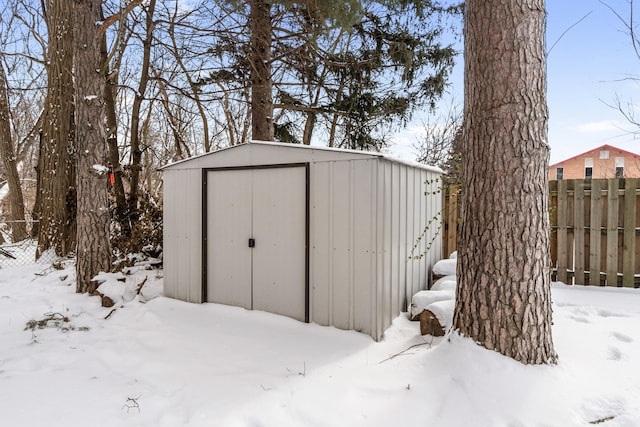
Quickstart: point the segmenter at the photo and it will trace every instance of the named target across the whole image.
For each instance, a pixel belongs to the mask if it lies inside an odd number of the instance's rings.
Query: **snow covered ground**
[[[102,308],[98,297],[74,294],[73,266],[68,261],[61,271],[39,264],[0,269],[0,426],[435,426],[460,427],[591,426],[640,426],[640,290],[585,288],[554,284],[554,339],[560,358],[559,366],[524,366],[455,335],[437,339],[419,336],[419,324],[399,316],[379,344],[362,334],[307,324],[270,314],[211,304],[191,304],[161,297],[162,271],[133,267],[125,285],[107,274],[107,288],[122,289],[122,301],[113,308]],[[134,292],[146,278],[139,296]],[[47,318],[51,319],[43,329],[38,328]]]

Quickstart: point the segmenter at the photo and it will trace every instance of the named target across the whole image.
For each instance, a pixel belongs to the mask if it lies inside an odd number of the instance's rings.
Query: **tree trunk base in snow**
[[[431,335],[435,337],[445,336],[445,331],[436,316],[429,310],[424,310],[419,314],[420,327],[421,335]]]

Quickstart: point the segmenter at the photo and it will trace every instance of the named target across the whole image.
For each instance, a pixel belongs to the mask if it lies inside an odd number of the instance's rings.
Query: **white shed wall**
[[[310,296],[311,320],[319,324],[361,331],[379,339],[395,317],[407,308],[414,293],[427,288],[431,264],[440,257],[440,245],[437,237],[439,222],[434,222],[423,238],[418,240],[428,220],[439,212],[441,204],[439,195],[426,196],[427,180],[437,178],[440,174],[378,159],[319,162],[311,164]],[[426,256],[418,260],[409,257],[425,253],[426,245],[436,237],[436,241]],[[427,198],[438,199],[427,203]]]
[[[165,170],[163,174],[163,200],[164,208],[163,229],[164,295],[185,301],[202,303],[202,288],[201,284],[202,270],[202,189],[201,185],[202,177],[202,171],[198,169],[186,169],[173,171]]]
[[[172,165],[164,169],[164,259],[165,267],[164,290],[166,296],[192,302],[202,302],[202,168],[212,168],[297,163],[309,163],[309,317],[311,322],[364,332],[378,340],[397,315],[408,307],[411,298],[418,290],[427,289],[431,267],[440,257],[439,220],[434,221],[422,236],[428,222],[441,211],[441,195],[435,193],[441,182],[427,183],[441,176],[439,172],[389,160],[378,155],[256,143],[225,150]],[[419,261],[411,257],[425,254]]]
[[[375,331],[372,306],[375,302],[374,293],[375,261],[375,200],[377,195],[375,189],[375,176],[379,160],[375,159],[319,162],[311,164],[310,227],[310,290],[311,320],[322,325],[331,325],[343,329],[353,329],[372,335]]]

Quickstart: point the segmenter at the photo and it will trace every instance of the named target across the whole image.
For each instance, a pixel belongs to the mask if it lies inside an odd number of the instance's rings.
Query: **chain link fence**
[[[18,242],[12,242],[12,226],[17,222],[26,223],[28,233],[30,233],[35,223],[33,220],[19,221],[0,220],[0,268],[5,268],[9,267],[36,263],[41,264],[47,264],[57,261],[58,257],[54,251],[48,251],[44,253],[36,260],[37,240],[29,238]]]

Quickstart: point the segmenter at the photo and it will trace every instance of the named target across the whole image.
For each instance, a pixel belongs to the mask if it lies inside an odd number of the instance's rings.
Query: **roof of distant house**
[[[586,155],[591,153],[600,151],[605,150],[616,150],[623,153],[636,158],[640,159],[640,154],[635,153],[619,148],[606,144],[601,146],[587,151],[561,161],[556,163],[549,166],[550,168],[555,166],[566,162]]]

